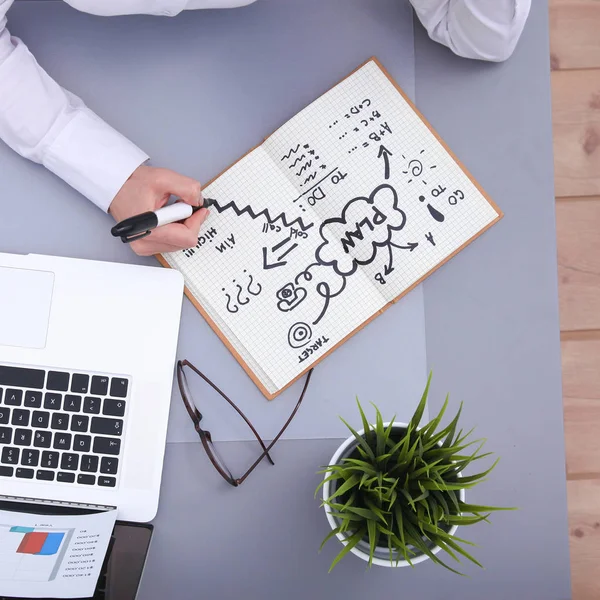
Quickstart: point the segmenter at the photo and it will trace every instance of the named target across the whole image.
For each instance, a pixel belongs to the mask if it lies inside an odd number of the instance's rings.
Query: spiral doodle
[[[302,322],[298,322],[291,327],[288,333],[288,343],[293,348],[300,348],[309,343],[312,337],[312,331],[308,324]]]

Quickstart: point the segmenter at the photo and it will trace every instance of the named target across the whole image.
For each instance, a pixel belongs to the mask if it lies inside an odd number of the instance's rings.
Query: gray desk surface
[[[405,596],[427,598],[562,600],[570,596],[558,319],[549,78],[547,4],[536,0],[518,51],[506,65],[487,65],[461,60],[428,40],[419,26],[416,32],[417,104],[504,211],[505,219],[425,283],[425,299],[428,359],[436,374],[432,406],[435,411],[446,389],[453,393],[453,406],[465,399],[464,425],[475,425],[502,460],[490,480],[469,494],[472,501],[518,506],[519,512],[494,515],[492,524],[463,529],[462,534],[478,543],[477,556],[487,567],[485,571],[466,566],[470,578],[459,578],[427,562],[412,570],[374,569],[366,573],[363,563],[351,556],[327,576],[327,567],[338,548],[333,542],[319,555],[316,548],[327,531],[326,518],[311,494],[319,479],[314,471],[329,459],[337,444],[336,440],[286,441],[276,450],[277,467],[263,467],[239,489],[230,489],[213,471],[197,443],[168,444],[161,498],[154,539],[140,594],[140,599],[189,598],[352,598]],[[309,0],[272,0],[274,20],[265,19],[265,29],[286,22],[291,37],[295,30],[294,6],[307,6]],[[4,250],[69,252],[59,230],[53,233],[51,246],[42,238],[31,239],[33,247]],[[81,56],[107,65],[112,61],[116,78],[127,76],[122,63],[139,60],[140,47],[134,47],[120,64],[113,56]],[[223,38],[244,34],[244,25],[253,13],[245,10],[226,16],[233,29],[222,32]],[[381,2],[379,7],[389,12],[378,37],[395,36],[392,2]],[[222,450],[232,461],[244,464],[246,444],[228,443]],[[282,52],[305,83],[310,78],[297,54]],[[117,95],[108,109],[114,123],[127,131]],[[240,104],[230,117],[239,122],[239,131],[247,131],[247,117]],[[156,113],[156,125],[167,136],[174,120]],[[43,179],[53,195],[70,194],[62,184]],[[19,159],[2,153],[2,169],[20,166]],[[330,54],[342,74],[347,64],[332,46]],[[13,225],[30,221],[27,211],[15,211]],[[238,75],[246,80],[252,73],[230,73],[222,84],[233,85]],[[277,95],[286,93],[261,70],[261,74]],[[76,208],[91,221],[98,218],[92,207]],[[33,183],[44,177],[34,166],[26,167]],[[166,62],[156,65],[156,72],[174,78]],[[311,2],[314,14],[335,2]],[[140,79],[139,99],[152,89]],[[159,158],[168,164],[167,147]],[[0,227],[7,226],[4,207]],[[309,98],[299,97],[297,108],[301,106]],[[348,56],[356,64],[364,57]],[[182,110],[191,108],[183,97]]]

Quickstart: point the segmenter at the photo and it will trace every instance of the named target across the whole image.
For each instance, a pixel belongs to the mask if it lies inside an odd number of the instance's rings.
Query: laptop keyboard
[[[130,382],[128,378],[112,375],[16,367],[0,364],[0,478],[15,478],[91,486],[116,487],[119,470],[119,458],[126,418],[126,410]]]

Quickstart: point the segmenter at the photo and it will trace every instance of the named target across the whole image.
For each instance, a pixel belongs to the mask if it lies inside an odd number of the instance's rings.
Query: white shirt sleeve
[[[13,0],[0,0],[0,138],[13,149],[25,157],[42,164],[93,202],[106,212],[114,197],[134,170],[149,158],[145,153],[88,109],[79,98],[60,87],[40,66],[21,40],[11,37],[7,28],[6,14]]]
[[[431,39],[447,46],[458,55],[463,57],[498,62],[503,61],[511,56],[522,32],[529,13],[531,0],[410,0],[419,19],[426,29]]]

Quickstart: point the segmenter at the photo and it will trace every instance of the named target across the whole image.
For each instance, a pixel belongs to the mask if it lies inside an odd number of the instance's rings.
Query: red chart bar
[[[17,553],[30,554],[38,554],[46,541],[48,534],[47,532],[31,532],[25,534],[17,550]]]

